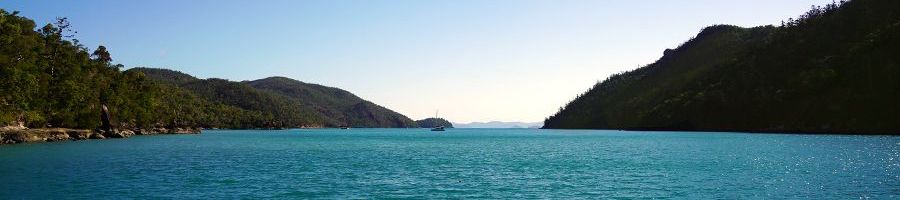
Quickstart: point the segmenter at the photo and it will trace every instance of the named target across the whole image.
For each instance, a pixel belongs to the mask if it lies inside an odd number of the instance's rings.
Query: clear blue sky
[[[60,16],[69,17],[81,42],[92,49],[101,44],[107,46],[116,62],[130,67],[143,66],[175,69],[203,78],[216,77],[239,81],[275,76],[285,76],[303,81],[342,88],[415,119],[433,116],[436,109],[441,109],[441,116],[455,122],[488,121],[539,121],[552,114],[568,101],[611,74],[632,69],[655,61],[666,48],[673,48],[698,33],[701,28],[714,24],[732,24],[746,27],[779,23],[785,19],[800,15],[812,5],[822,5],[832,0],[755,0],[737,1],[715,0],[610,0],[582,1],[560,0],[457,0],[435,1],[420,0],[388,1],[375,0],[271,1],[172,0],[168,1],[94,1],[0,0],[0,8],[21,11],[20,15],[35,19],[38,24],[45,24]]]

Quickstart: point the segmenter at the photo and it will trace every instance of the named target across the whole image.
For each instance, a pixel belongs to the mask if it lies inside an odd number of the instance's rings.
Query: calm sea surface
[[[205,131],[200,135],[137,136],[133,138],[0,146],[0,199],[56,199],[60,198],[109,199],[132,198],[286,198],[514,198],[591,198],[610,197],[636,198],[739,199],[802,198],[817,199],[900,199],[900,136],[862,136],[660,132],[534,130],[530,129],[453,129],[440,133],[419,129],[325,129],[264,131],[253,130]]]

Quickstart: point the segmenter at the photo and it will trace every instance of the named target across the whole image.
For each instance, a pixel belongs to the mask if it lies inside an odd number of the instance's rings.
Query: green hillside
[[[346,91],[336,88],[306,83],[283,77],[274,77],[252,81],[237,82],[214,78],[206,79],[198,79],[192,76],[173,70],[148,68],[135,68],[128,71],[141,71],[152,79],[157,80],[165,84],[176,86],[193,93],[208,101],[236,107],[244,110],[257,112],[261,119],[258,127],[326,127],[350,126],[355,127],[415,127],[414,122],[403,115],[364,100]]]
[[[563,107],[559,112],[545,120],[545,128],[718,131],[860,133],[900,133],[900,55],[900,1],[884,0],[857,0],[849,2],[816,7],[797,19],[790,19],[781,26],[769,26],[750,28],[721,25],[705,28],[694,38],[675,49],[665,51],[664,56],[654,63],[635,70],[611,76]]]
[[[267,128],[308,127],[317,127],[324,126],[323,120],[312,111],[303,109],[301,104],[279,95],[257,90],[244,84],[216,78],[204,79],[198,79],[192,76],[173,70],[148,68],[134,68],[127,71],[137,71],[146,74],[149,78],[159,81],[164,85],[172,86],[189,92],[209,102],[225,105],[244,111],[233,116],[240,119],[253,119],[251,120],[239,120],[239,124],[218,122],[201,122],[202,126],[218,127]]]
[[[417,127],[415,122],[403,115],[365,100],[347,91],[337,88],[307,83],[283,77],[271,77],[269,78],[244,82],[248,86],[261,90],[270,92],[285,96],[294,101],[304,105],[304,108],[314,111],[325,120],[325,125],[332,126],[371,127],[379,127],[383,128],[392,127]]]
[[[102,105],[109,108],[114,125],[124,128],[185,127],[238,128],[278,128],[340,126],[346,123],[359,127],[414,127],[416,123],[402,115],[361,99],[343,90],[321,86],[309,86],[323,92],[306,95],[298,95],[254,88],[247,83],[229,81],[221,79],[200,79],[176,71],[160,69],[138,68],[122,71],[123,65],[113,63],[112,55],[102,45],[91,51],[79,43],[65,18],[38,28],[33,20],[22,17],[15,12],[0,11],[0,126],[23,124],[31,128],[44,128],[57,127],[91,129],[100,126],[100,112]]]

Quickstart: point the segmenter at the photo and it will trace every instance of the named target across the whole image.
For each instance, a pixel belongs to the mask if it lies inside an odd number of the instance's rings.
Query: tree
[[[109,64],[112,60],[110,53],[107,50],[105,46],[101,45],[91,54],[91,55],[94,60],[104,64]]]

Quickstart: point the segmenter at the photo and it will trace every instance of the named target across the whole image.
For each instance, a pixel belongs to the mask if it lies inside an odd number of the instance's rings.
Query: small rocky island
[[[420,128],[431,128],[433,127],[442,126],[446,128],[454,128],[452,123],[445,119],[441,118],[425,118],[427,119],[417,120],[416,122]]]

